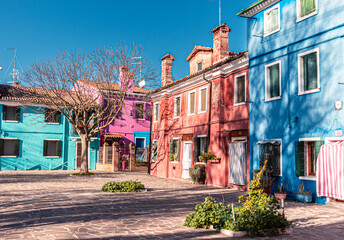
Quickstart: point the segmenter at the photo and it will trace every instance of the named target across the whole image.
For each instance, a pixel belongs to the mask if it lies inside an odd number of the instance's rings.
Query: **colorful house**
[[[135,143],[136,149],[136,156],[138,161],[147,162],[147,158],[148,154],[147,149],[150,142],[150,131],[151,109],[151,104],[147,94],[150,91],[143,88],[137,87],[132,82],[126,94],[122,108],[117,119],[116,119],[107,127],[101,132],[100,151],[99,160],[97,165],[97,169],[102,170],[111,171],[111,167],[113,155],[113,150],[112,146],[116,141],[119,145],[120,151],[122,156],[129,156],[129,143]],[[76,85],[82,91],[95,94],[99,94],[106,102],[106,97],[99,92],[103,88],[97,83],[92,81],[78,80]],[[120,84],[112,84],[103,89],[109,89],[114,92],[120,91]],[[121,81],[121,75],[120,77],[120,83]]]
[[[67,120],[59,113],[51,114],[51,109],[47,108],[43,101],[39,101],[31,96],[41,91],[47,90],[18,86],[0,85],[0,109],[1,113],[0,130],[0,170],[72,170],[80,168],[77,161],[81,155],[81,145],[79,137],[73,133],[73,129]],[[92,138],[89,147],[89,169],[95,169],[98,154],[99,142],[99,138]]]
[[[151,92],[153,113],[152,130],[152,146],[150,170],[150,174],[168,178],[190,178],[189,169],[193,164],[205,164],[207,173],[207,184],[243,188],[249,180],[249,112],[248,65],[248,52],[235,53],[229,51],[229,28],[225,23],[211,31],[213,35],[213,47],[195,46],[187,59],[190,64],[190,75],[174,81],[172,74],[172,68],[174,57],[170,54],[165,55],[161,60],[162,71],[161,78],[161,87]],[[222,159],[216,162],[200,163],[200,156],[206,152],[210,152]]]
[[[343,63],[344,41],[344,2],[340,0],[261,0],[241,11],[238,15],[247,19],[248,27],[247,33],[249,57],[250,93],[250,110],[251,170],[258,169],[264,159],[268,158],[272,176],[278,181],[287,183],[289,188],[289,196],[293,197],[294,192],[302,182],[306,189],[313,192],[313,201],[324,204],[326,199],[317,196],[316,189],[317,160],[320,148],[323,143],[343,140],[344,112],[341,108],[343,99],[344,85],[343,77],[344,73]]]

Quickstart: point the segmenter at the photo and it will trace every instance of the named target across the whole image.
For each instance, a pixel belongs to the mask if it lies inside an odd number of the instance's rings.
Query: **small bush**
[[[83,173],[77,172],[79,173],[73,173],[72,175],[76,176],[80,176],[91,175],[95,175],[95,174],[91,172]]]
[[[107,192],[138,192],[146,187],[140,182],[138,181],[124,181],[122,182],[108,182],[103,185],[102,190],[102,191]]]
[[[205,165],[201,164],[197,164],[190,168],[189,173],[190,171],[190,177],[191,177],[193,181],[198,182],[204,182],[206,178]]]

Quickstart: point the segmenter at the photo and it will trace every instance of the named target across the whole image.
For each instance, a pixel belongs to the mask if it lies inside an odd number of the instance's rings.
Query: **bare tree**
[[[90,52],[74,51],[61,51],[54,60],[36,63],[33,63],[25,73],[23,79],[26,84],[30,86],[35,93],[33,98],[36,98],[35,102],[40,101],[56,112],[60,112],[74,128],[80,137],[82,148],[80,173],[87,173],[89,168],[87,159],[88,143],[91,137],[95,136],[103,129],[109,126],[119,115],[124,103],[125,98],[130,89],[137,87],[137,82],[144,78],[148,86],[155,86],[157,75],[156,68],[150,64],[142,57],[143,53],[143,48],[135,44],[128,46],[121,45],[115,49],[110,47],[96,49]],[[141,60],[139,65],[137,59]]]

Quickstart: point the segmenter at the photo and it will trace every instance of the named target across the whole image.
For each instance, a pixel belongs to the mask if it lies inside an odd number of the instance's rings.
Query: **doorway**
[[[184,142],[183,149],[183,157],[182,164],[183,168],[182,177],[184,179],[190,179],[189,169],[191,168],[192,160],[192,143],[190,142]]]
[[[246,185],[247,160],[246,151],[246,142],[244,141],[239,141],[235,142],[229,143],[229,183],[231,183],[237,185]]]

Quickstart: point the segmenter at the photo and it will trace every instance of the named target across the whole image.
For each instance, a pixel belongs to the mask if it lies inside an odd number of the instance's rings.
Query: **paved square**
[[[203,201],[209,194],[218,200],[227,203],[234,202],[241,192],[221,188],[199,185],[193,185],[186,181],[160,178],[141,173],[104,173],[96,172],[96,176],[70,176],[73,171],[20,171],[16,172],[0,172],[0,239],[226,239],[224,235],[211,230],[197,230],[182,226],[186,216],[194,207],[198,203]],[[286,202],[286,213],[289,219],[294,221],[294,235],[281,236],[277,239],[343,239],[344,229],[344,204],[331,204],[326,206]],[[125,180],[139,180],[148,188],[149,192],[133,193],[106,193],[101,191],[102,185],[108,181],[123,181]]]

